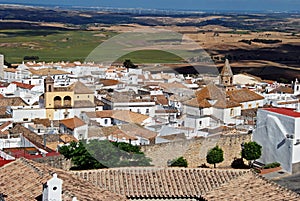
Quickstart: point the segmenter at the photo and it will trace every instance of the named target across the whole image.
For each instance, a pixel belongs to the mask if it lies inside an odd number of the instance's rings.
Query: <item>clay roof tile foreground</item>
[[[83,179],[79,178],[75,175],[63,170],[52,168],[43,164],[42,164],[25,159],[22,158],[3,166],[0,169],[0,192],[7,196],[4,201],[19,201],[23,200],[30,201],[42,200],[42,185],[52,178],[52,174],[56,173],[58,177],[63,180],[62,189],[62,199],[65,201],[71,201],[74,196],[77,200],[100,201],[114,200],[123,201],[127,200],[125,197],[108,191],[102,188],[98,187],[87,181]]]
[[[83,171],[77,171],[72,173],[91,182],[95,183],[100,187],[104,188],[114,193],[126,195],[126,197],[132,199],[136,198],[141,199],[153,198],[166,199],[181,199],[212,200],[240,200],[262,200],[266,201],[270,200],[300,200],[300,195],[284,188],[248,170],[218,169],[184,168],[169,168],[147,167],[131,167],[129,168],[118,168]]]

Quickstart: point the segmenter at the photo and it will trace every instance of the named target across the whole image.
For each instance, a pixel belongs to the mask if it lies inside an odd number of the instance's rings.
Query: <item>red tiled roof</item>
[[[85,125],[85,122],[80,119],[79,118],[75,116],[74,118],[66,119],[60,121],[60,123],[64,125],[68,128],[72,130],[75,128]]]
[[[45,157],[56,156],[60,155],[59,153],[55,152],[50,152],[48,153],[44,156],[39,153],[39,151],[34,148],[25,148],[21,147],[23,148],[12,148],[4,149],[4,152],[10,153],[10,155],[16,158],[20,158],[23,157],[27,159],[32,159]],[[33,154],[30,154],[30,151],[36,151],[37,155]]]
[[[30,89],[31,90],[34,86],[35,85],[28,84],[17,82],[13,82],[12,83],[17,85],[15,86],[26,89]]]
[[[0,167],[1,167],[9,163],[15,161],[13,160],[4,160],[0,159]]]
[[[300,112],[296,112],[294,109],[284,108],[266,108],[262,109],[265,110],[276,113],[288,116],[297,118],[300,117]]]

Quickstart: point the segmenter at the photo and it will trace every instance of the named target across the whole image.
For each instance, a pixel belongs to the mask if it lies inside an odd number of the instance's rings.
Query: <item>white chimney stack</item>
[[[63,181],[61,179],[57,178],[57,174],[55,173],[51,179],[46,182],[43,186],[43,197],[42,201],[62,201],[62,185]]]

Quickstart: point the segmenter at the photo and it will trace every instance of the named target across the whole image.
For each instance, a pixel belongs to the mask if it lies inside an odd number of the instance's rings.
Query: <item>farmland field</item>
[[[23,30],[0,30],[0,53],[5,55],[6,61],[10,63],[20,63],[25,56],[38,56],[40,61],[44,61],[48,62],[55,61],[84,61],[86,56],[103,41],[117,34],[113,32],[101,31],[67,30]]]

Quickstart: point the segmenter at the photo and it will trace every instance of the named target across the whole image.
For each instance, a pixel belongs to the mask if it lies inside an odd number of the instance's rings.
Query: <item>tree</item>
[[[127,68],[137,68],[138,66],[133,63],[130,59],[126,59],[123,63],[123,66]]]
[[[62,146],[58,151],[68,159],[71,159],[75,166],[73,169],[78,169],[82,170],[87,169],[94,169],[112,167],[140,166],[149,166],[151,161],[150,159],[145,156],[143,152],[141,152],[140,147],[132,145],[127,143],[121,142],[114,142],[104,141],[92,140],[87,143],[83,141],[70,143],[70,145],[66,146]]]
[[[223,150],[217,146],[215,147],[209,151],[208,152],[206,158],[206,160],[209,164],[213,164],[215,169],[216,167],[216,163],[219,163],[223,161],[224,159],[223,154]]]
[[[83,170],[88,169],[93,169],[103,168],[107,167],[103,165],[93,157],[91,155],[87,150],[83,142],[77,142],[79,143],[73,142],[71,142],[70,145],[60,147],[59,152],[63,155],[68,159],[71,159],[75,166],[73,169]]]
[[[262,146],[255,142],[246,142],[248,143],[244,143],[244,145],[242,149],[242,158],[244,158],[249,161],[249,165],[251,168],[252,164],[252,161],[257,159],[260,158],[260,157],[262,153]]]
[[[175,159],[170,162],[170,166],[173,167],[187,167],[188,165],[187,160],[185,158],[181,157],[180,157],[176,159]]]

